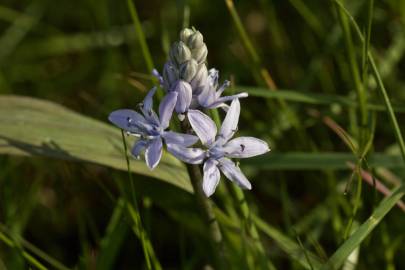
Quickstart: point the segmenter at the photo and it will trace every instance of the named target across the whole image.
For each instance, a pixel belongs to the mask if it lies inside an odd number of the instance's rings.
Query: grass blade
[[[284,235],[276,229],[271,226],[253,214],[252,219],[260,231],[261,231],[275,241],[280,248],[290,256],[302,265],[305,269],[318,269],[321,267],[322,263],[318,257],[307,250],[304,253],[302,248],[294,241]]]
[[[326,170],[330,169],[339,170],[346,169],[351,170],[348,162],[356,163],[357,159],[352,153],[339,153],[337,152],[321,153],[289,152],[291,153],[274,153],[273,154],[245,160],[241,163],[242,168],[243,166],[250,167],[257,169],[276,170]],[[401,168],[405,168],[400,156],[388,155],[379,153],[375,153],[369,156],[368,162],[370,167]]]
[[[385,106],[392,124],[397,141],[398,142],[401,154],[405,163],[405,143],[400,129],[389,97],[384,84],[380,75],[377,67],[373,57],[370,51],[369,51],[367,56],[374,76],[377,82],[378,88],[383,98]],[[359,39],[363,44],[366,42],[360,29],[354,18],[352,17],[350,13],[339,0],[334,0],[338,6],[345,14],[349,19],[352,24]]]
[[[271,99],[277,99],[295,102],[317,105],[327,105],[338,104],[347,107],[354,108],[358,108],[358,103],[353,99],[346,97],[338,95],[317,93],[305,91],[299,91],[287,90],[283,89],[278,91],[268,91],[267,89],[263,88],[244,86],[237,86],[235,89],[236,92],[247,92],[250,96]],[[386,111],[384,104],[382,104],[367,102],[367,108],[371,110],[380,111]],[[405,112],[405,105],[398,105],[393,107],[396,112]]]
[[[112,269],[116,258],[124,241],[129,229],[129,227],[124,220],[125,203],[123,199],[119,199],[116,204],[115,208],[108,224],[104,238],[100,241],[100,249],[96,264],[98,269],[104,270],[105,269]]]
[[[326,264],[320,270],[335,269],[339,269],[345,261],[346,259],[362,242],[373,230],[381,221],[384,217],[395,205],[402,197],[405,193],[405,187],[403,184],[393,192],[390,196],[385,198],[379,205],[375,210],[371,216],[350,236],[348,240],[346,240],[330,258]]]

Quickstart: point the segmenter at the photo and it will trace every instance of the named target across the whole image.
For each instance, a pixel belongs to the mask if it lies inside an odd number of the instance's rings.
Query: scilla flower
[[[266,142],[253,137],[239,137],[231,140],[237,128],[240,112],[240,103],[238,99],[234,99],[228,111],[218,134],[215,123],[205,114],[198,110],[188,110],[188,117],[190,124],[202,143],[206,149],[194,148],[188,148],[181,145],[168,145],[168,150],[178,158],[187,163],[194,164],[199,164],[204,163],[203,170],[203,189],[207,197],[211,196],[215,191],[220,179],[220,170],[229,179],[245,189],[251,189],[251,184],[240,169],[230,158],[247,158],[263,154],[270,150]]]
[[[173,44],[169,53],[169,59],[164,66],[162,76],[154,69],[153,75],[157,77],[161,85],[168,94],[172,92],[177,92],[177,97],[175,110],[179,115],[181,121],[189,109],[211,109],[220,107],[227,108],[226,102],[231,101],[236,98],[240,98],[247,97],[247,93],[241,93],[236,95],[221,97],[222,93],[229,85],[229,81],[225,81],[223,85],[219,87],[218,80],[218,71],[214,69],[207,70],[206,61],[208,51],[202,35],[199,31],[186,28],[180,32],[180,41]]]
[[[154,169],[158,164],[161,158],[163,149],[163,139],[166,144],[180,145],[183,147],[187,147],[194,144],[198,141],[198,137],[193,135],[177,133],[170,131],[164,131],[169,127],[169,123],[177,100],[177,92],[172,92],[165,96],[159,106],[159,117],[153,110],[153,97],[156,91],[156,88],[152,88],[149,92],[140,106],[141,114],[129,109],[122,109],[112,112],[109,116],[109,120],[114,124],[128,133],[139,138],[131,150],[132,155],[138,158],[143,150],[145,150],[145,158],[147,166],[151,169]]]
[[[237,98],[243,98],[249,96],[245,92],[234,95],[221,97],[223,92],[231,83],[227,80],[219,87],[218,81],[219,75],[219,71],[215,69],[210,69],[208,77],[203,90],[197,97],[198,102],[200,106],[204,108],[211,109],[221,107],[228,107],[225,102],[233,100]]]

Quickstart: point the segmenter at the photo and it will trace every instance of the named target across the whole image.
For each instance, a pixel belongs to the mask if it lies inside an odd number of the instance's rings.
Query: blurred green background
[[[403,183],[405,172],[396,138],[375,79],[368,68],[364,73],[363,48],[352,27],[348,41],[347,31],[342,31],[350,22],[333,1],[272,0],[232,1],[197,0],[179,1],[135,0],[135,6],[155,68],[161,71],[171,44],[178,39],[178,33],[183,27],[194,26],[203,34],[209,51],[208,66],[220,69],[220,80],[230,79],[234,87],[228,92],[248,90],[252,95],[243,101],[239,132],[267,140],[273,151],[264,157],[241,161],[241,166],[252,181],[253,191],[245,193],[251,210],[301,248],[295,251],[303,258],[295,260],[296,255],[281,245],[280,237],[260,232],[266,255],[278,269],[301,269],[307,249],[325,262],[343,242],[348,222],[352,219],[354,229],[366,220],[385,196],[371,183],[377,181],[390,189]],[[140,43],[141,38],[133,23],[127,1],[88,0],[76,1],[22,1],[2,0],[0,4],[0,94],[29,96],[55,102],[84,115],[106,122],[109,112],[119,108],[135,108],[153,83]],[[141,245],[120,205],[120,184],[128,182],[127,172],[94,164],[41,157],[30,158],[11,155],[0,155],[0,266],[9,269],[40,269],[35,260],[49,269],[68,267],[82,269],[146,269]],[[201,269],[210,261],[207,234],[192,195],[173,185],[136,173],[134,181],[143,224],[163,269]],[[374,2],[370,48],[397,114],[399,126],[403,131],[405,100],[405,0],[385,0]],[[405,219],[404,208],[395,206],[373,232],[368,234],[352,261],[345,260],[344,269],[405,269],[404,254]],[[360,200],[355,198],[358,190],[357,178],[345,162],[357,160],[347,143],[347,134],[358,145],[362,127],[357,104],[356,86],[351,61],[356,63],[369,102],[378,109],[368,109],[366,135],[374,134],[369,151],[369,161],[361,165],[372,176],[369,184],[363,182]],[[240,231],[221,222],[230,251],[231,260],[242,269],[252,268],[246,251],[250,240],[240,222]],[[367,33],[369,1],[345,1],[345,6],[358,23],[363,34]],[[213,196],[219,208],[225,209],[226,200],[222,197]],[[12,117],[12,113],[0,108],[3,118]],[[221,185],[229,188],[229,184],[222,178]],[[238,28],[238,17],[245,32]],[[358,208],[353,219],[353,206]],[[316,155],[323,152],[331,154],[327,156]],[[114,213],[119,216],[115,225]],[[122,169],[126,161],[122,155]],[[20,131],[29,134],[31,129]]]

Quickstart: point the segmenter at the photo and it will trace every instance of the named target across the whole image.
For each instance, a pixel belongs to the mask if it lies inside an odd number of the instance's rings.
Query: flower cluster
[[[137,159],[144,150],[145,162],[150,169],[154,169],[158,164],[161,158],[164,144],[171,154],[183,161],[190,164],[203,164],[203,189],[207,197],[211,196],[215,191],[220,179],[220,171],[229,179],[245,189],[251,189],[251,185],[238,166],[231,159],[247,158],[263,154],[269,151],[268,143],[253,137],[240,137],[232,139],[237,129],[240,112],[240,105],[239,98],[247,97],[247,92],[229,96],[222,96],[223,91],[229,86],[229,81],[225,81],[221,86],[218,82],[219,72],[214,69],[207,70],[206,59],[208,52],[201,33],[193,29],[186,28],[180,32],[180,41],[173,44],[169,59],[164,66],[162,76],[155,69],[154,72],[166,94],[159,105],[159,116],[153,109],[153,97],[157,88],[152,88],[138,108],[141,113],[128,109],[122,109],[112,112],[108,118],[111,122],[131,135],[139,138],[133,147],[131,152]],[[174,110],[177,114],[180,120],[189,123],[195,135],[179,133],[167,130]],[[227,112],[219,132],[213,120],[201,111],[215,108],[222,108]],[[199,141],[201,147],[191,147]],[[225,102],[231,102],[230,106]]]

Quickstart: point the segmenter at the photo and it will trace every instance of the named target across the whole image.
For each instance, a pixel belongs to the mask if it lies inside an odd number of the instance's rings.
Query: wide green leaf
[[[32,156],[44,156],[76,161],[84,161],[98,164],[126,171],[126,164],[120,130],[108,124],[79,114],[64,107],[51,102],[28,97],[10,96],[0,96],[0,154],[8,154]],[[147,168],[143,161],[131,159],[131,170],[136,173],[156,178],[168,182],[188,191],[192,190],[184,165],[170,155],[164,154],[158,167],[152,171]]]

